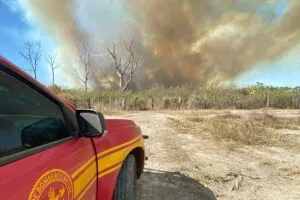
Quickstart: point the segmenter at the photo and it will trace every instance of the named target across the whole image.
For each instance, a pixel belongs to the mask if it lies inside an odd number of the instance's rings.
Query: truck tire
[[[137,174],[136,163],[134,155],[130,154],[124,161],[119,173],[117,182],[114,194],[114,200],[137,200]]]

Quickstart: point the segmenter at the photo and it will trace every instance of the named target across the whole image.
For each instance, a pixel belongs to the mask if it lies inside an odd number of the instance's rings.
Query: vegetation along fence
[[[285,87],[270,87],[259,84],[243,88],[236,88],[215,86],[205,87],[198,87],[180,86],[167,88],[163,87],[157,87],[143,90],[133,91],[89,91],[85,92],[78,89],[65,89],[57,87],[53,87],[51,88],[54,92],[73,105],[78,108],[91,108],[99,110],[106,110],[110,109],[123,110],[136,110],[185,109],[257,109],[269,107],[269,108],[286,109],[300,109],[300,87],[291,88]]]
[[[245,98],[241,97],[231,98],[211,98],[203,96],[192,96],[188,98],[179,97],[147,98],[129,98],[93,98],[81,99],[73,100],[72,104],[78,108],[89,108],[98,110],[102,111],[111,109],[118,110],[154,110],[169,109],[173,110],[182,109],[256,109],[263,108],[292,109],[300,109],[300,95],[296,95],[294,96],[254,96]]]

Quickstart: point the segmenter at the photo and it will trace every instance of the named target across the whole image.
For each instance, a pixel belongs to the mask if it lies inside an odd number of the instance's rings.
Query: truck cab
[[[144,166],[145,155],[143,139],[140,129],[132,120],[111,118],[106,120],[101,113],[91,110],[78,110],[58,97],[41,84],[32,78],[17,67],[3,58],[0,58],[0,189],[0,199],[13,200],[27,199],[32,200],[69,200],[73,199],[100,200],[136,200],[136,180],[141,176]]]

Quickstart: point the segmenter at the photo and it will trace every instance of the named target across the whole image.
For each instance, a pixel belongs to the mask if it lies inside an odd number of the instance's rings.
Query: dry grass
[[[111,108],[105,108],[104,110],[100,109],[94,108],[95,110],[103,113],[105,117],[106,116],[116,116],[121,115],[125,113],[128,113],[128,111],[126,112],[124,111]]]
[[[291,176],[296,175],[300,175],[300,167],[298,167],[298,168],[294,170],[294,171],[289,174]]]
[[[251,118],[256,121],[261,122],[264,127],[275,129],[282,129],[299,130],[300,128],[300,118],[296,118],[278,117],[267,113],[267,112],[263,114],[258,114],[254,112],[253,114],[252,112]]]
[[[229,142],[234,143],[246,145],[272,145],[280,143],[282,139],[280,135],[278,134],[267,131],[262,123],[254,120],[253,119],[239,120],[217,119],[213,119],[208,126],[209,130],[210,136],[214,139],[225,144]]]
[[[279,171],[288,172],[293,172],[293,169],[291,168],[292,167],[286,164],[285,164],[283,165],[282,165],[277,168]]]
[[[274,146],[280,146],[287,145],[286,138],[281,134],[274,131],[277,129],[286,129],[299,130],[299,118],[289,118],[279,117],[265,113],[250,112],[251,114],[245,116],[227,113],[223,115],[216,115],[212,117],[203,117],[191,116],[181,119],[173,119],[171,124],[184,133],[199,134],[206,136],[213,139],[227,148],[232,149],[239,145],[251,145]],[[288,145],[293,145],[289,141]]]
[[[259,160],[259,164],[262,165],[271,165],[271,163],[270,159],[264,156],[262,157],[260,157]]]

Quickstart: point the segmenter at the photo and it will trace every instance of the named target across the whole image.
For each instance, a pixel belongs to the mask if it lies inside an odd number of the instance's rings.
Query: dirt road
[[[123,115],[125,117],[134,120],[142,129],[144,133],[150,136],[150,139],[145,142],[147,153],[149,159],[146,164],[146,169],[140,181],[140,195],[142,200],[205,200],[222,199],[226,200],[241,199],[245,199],[249,200],[254,199],[273,200],[300,199],[300,155],[298,150],[294,150],[275,147],[244,146],[233,150],[227,150],[221,147],[212,140],[198,135],[187,134],[178,132],[169,121],[187,114],[186,112],[136,112]],[[210,115],[209,111],[199,111],[199,116]],[[295,130],[289,134],[300,136],[299,130]],[[284,111],[279,115],[287,114],[291,114],[291,111]],[[295,111],[295,115],[299,115],[299,111]]]

